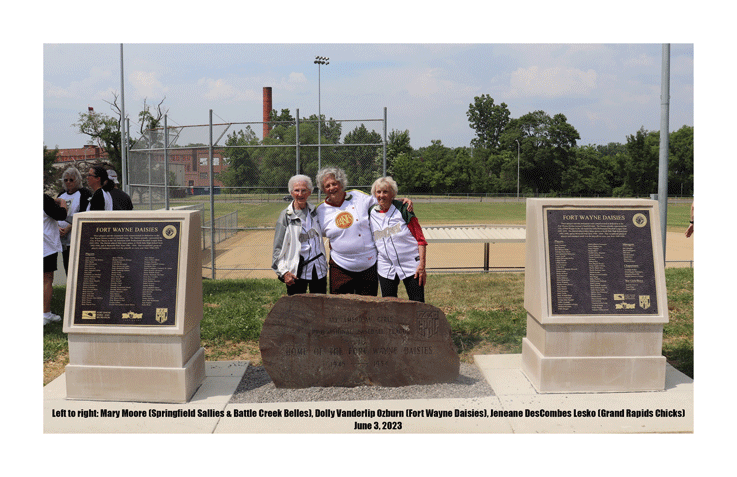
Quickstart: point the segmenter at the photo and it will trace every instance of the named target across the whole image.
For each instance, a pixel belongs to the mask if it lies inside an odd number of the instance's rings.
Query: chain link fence
[[[211,111],[209,123],[200,125],[170,126],[165,115],[162,127],[147,131],[128,148],[125,166],[128,192],[137,210],[183,208],[200,209],[202,220],[203,276],[214,278],[258,276],[273,276],[270,266],[274,222],[290,198],[287,185],[289,178],[298,173],[314,179],[320,167],[339,167],[346,171],[350,188],[359,188],[367,191],[374,180],[386,174],[386,108],[383,118],[356,120],[318,120],[314,117],[302,121],[298,115],[293,121],[213,123]],[[313,193],[317,202],[322,200],[319,189],[316,183]],[[260,138],[256,130],[264,131]]]
[[[293,121],[226,123],[213,124],[211,112],[208,124],[170,127],[165,116],[163,127],[148,131],[136,140],[127,153],[127,189],[137,210],[184,208],[200,210],[202,221],[202,242],[203,276],[211,278],[274,278],[271,263],[274,223],[290,199],[287,183],[290,177],[298,173],[306,175],[314,180],[319,169],[328,166],[339,167],[346,171],[349,189],[360,189],[367,193],[375,179],[386,174],[386,108],[384,118],[357,120],[301,120],[298,113]],[[450,264],[453,270],[483,270],[485,252],[481,245],[443,244],[428,255],[428,270],[443,271]],[[449,194],[427,196],[412,195],[414,200],[425,202],[482,202],[491,204],[502,202],[524,203],[526,197],[513,194]],[[496,244],[494,255],[503,257],[503,267],[520,269],[524,268],[524,247],[516,244]],[[322,195],[315,183],[311,203],[321,203]],[[691,198],[671,201],[690,203]],[[681,265],[694,266],[691,259]],[[259,130],[266,134],[256,135]]]

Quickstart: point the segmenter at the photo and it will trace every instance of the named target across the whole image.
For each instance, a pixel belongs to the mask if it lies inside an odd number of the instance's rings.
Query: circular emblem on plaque
[[[644,214],[640,213],[638,213],[633,216],[633,222],[635,226],[639,227],[643,227],[648,224],[647,223],[647,218]]]
[[[163,228],[162,234],[164,238],[168,239],[172,239],[177,236],[177,231],[175,226],[171,225],[167,225],[167,226]]]
[[[342,229],[346,229],[350,227],[353,223],[354,219],[352,215],[348,212],[343,211],[336,216],[335,221],[336,226]]]

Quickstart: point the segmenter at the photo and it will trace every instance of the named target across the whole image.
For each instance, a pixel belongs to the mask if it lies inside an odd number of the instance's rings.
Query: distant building
[[[208,147],[201,148],[182,148],[170,149],[169,156],[170,171],[175,174],[177,186],[200,188],[210,186],[208,161],[209,155]],[[57,167],[65,167],[71,163],[106,161],[109,154],[97,145],[86,145],[82,148],[66,149],[59,149],[55,162]],[[214,150],[213,157],[214,187],[221,187],[222,183],[218,179],[219,174],[227,168],[220,151]]]
[[[59,149],[56,158],[56,163],[62,163],[75,162],[105,160],[108,158],[108,153],[98,146],[96,145],[85,145],[85,147],[73,149]]]

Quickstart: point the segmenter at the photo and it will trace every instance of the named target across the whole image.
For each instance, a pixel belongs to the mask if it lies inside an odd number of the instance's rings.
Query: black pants
[[[310,293],[322,294],[326,294],[327,288],[327,277],[317,278],[317,274],[316,267],[313,267],[313,271],[312,278],[308,280],[306,279],[297,279],[292,286],[287,285],[287,292],[288,296],[306,293],[309,286]]]
[[[403,281],[409,299],[413,301],[424,302],[424,286],[420,285],[418,279],[413,276],[408,276]],[[382,297],[397,297],[398,288],[400,280],[395,274],[394,280],[380,276],[378,278],[382,293]]]
[[[337,265],[331,258],[329,263],[330,267],[330,294],[354,294],[368,296],[377,296],[378,292],[377,265],[375,264],[371,267],[363,271],[357,272],[349,271]]]

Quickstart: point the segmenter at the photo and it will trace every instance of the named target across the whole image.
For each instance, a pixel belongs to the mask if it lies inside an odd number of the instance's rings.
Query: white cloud
[[[44,81],[44,93],[45,97],[49,99],[70,98],[74,96],[69,90],[55,85],[48,81]]]
[[[289,75],[289,78],[287,82],[291,84],[304,84],[308,82],[306,76],[302,73],[291,72]]]
[[[203,85],[206,89],[203,97],[208,100],[215,101],[224,101],[239,102],[261,100],[262,96],[252,88],[235,85],[230,81],[225,79],[201,78],[198,82],[199,85]]]
[[[157,77],[157,74],[153,72],[139,71],[134,71],[128,76],[128,80],[132,86],[134,91],[134,95],[139,98],[154,98],[162,96],[167,92],[168,88],[164,87]]]
[[[538,96],[551,98],[570,95],[585,96],[597,87],[597,73],[591,69],[585,71],[575,68],[568,68],[556,67],[541,69],[536,66],[525,68],[519,68],[511,74],[510,83],[512,97]]]

